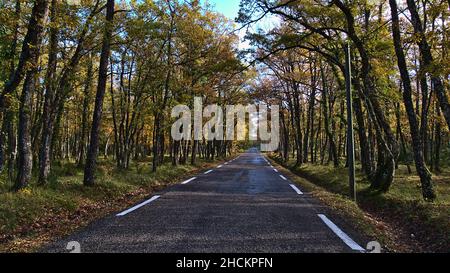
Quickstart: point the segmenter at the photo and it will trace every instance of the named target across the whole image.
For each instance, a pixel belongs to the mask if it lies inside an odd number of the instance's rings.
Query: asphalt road
[[[97,221],[72,235],[51,244],[45,248],[42,252],[68,252],[67,247],[68,242],[73,241],[80,242],[81,252],[134,253],[249,253],[359,252],[363,249],[354,240],[356,233],[335,224],[341,222],[335,217],[330,216],[328,209],[320,205],[307,193],[292,183],[277,170],[256,150],[250,150],[232,161],[199,175],[192,179],[158,193],[132,208]]]

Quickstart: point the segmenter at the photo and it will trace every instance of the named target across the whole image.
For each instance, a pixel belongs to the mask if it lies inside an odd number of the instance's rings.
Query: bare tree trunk
[[[84,182],[84,186],[93,186],[95,182],[95,175],[97,155],[98,153],[100,127],[103,109],[103,103],[105,94],[107,78],[108,66],[113,28],[114,12],[114,8],[115,4],[114,0],[108,0],[106,6],[106,22],[105,31],[102,44],[102,48],[100,60],[98,84],[92,124],[90,143],[85,167]]]
[[[8,147],[7,151],[8,157],[8,177],[11,182],[13,180],[14,172],[14,166],[16,155],[16,146],[17,142],[16,137],[14,130],[14,112],[10,109],[8,109],[5,119],[9,121],[10,121],[7,126],[8,138]]]
[[[328,87],[326,83],[327,79],[326,79],[324,70],[322,66],[321,65],[322,89],[322,100],[324,116],[324,122],[325,132],[329,141],[330,145],[330,153],[333,158],[333,161],[334,167],[339,167],[339,159],[337,154],[337,150],[333,135],[330,129],[329,113],[328,108],[329,102]]]
[[[353,100],[353,101],[356,118],[358,126],[357,133],[358,133],[360,149],[361,158],[361,162],[362,168],[367,177],[371,177],[373,170],[371,164],[372,159],[370,155],[370,146],[368,142],[363,114],[362,109],[361,99],[358,97]]]
[[[438,173],[442,172],[441,171],[440,166],[440,161],[441,139],[441,124],[438,120],[435,124],[435,130],[434,135],[435,133],[435,138],[434,143],[435,141],[433,164],[433,170]],[[441,115],[440,109],[438,103],[436,103],[436,115],[439,119]]]
[[[44,26],[48,13],[48,1],[44,0],[37,0],[33,8],[27,34],[24,41],[21,59],[25,59],[31,65],[26,69],[20,67],[20,61],[14,77],[7,85],[5,89],[5,93],[11,93],[19,83],[22,77],[23,69],[25,72],[25,79],[20,100],[18,134],[18,173],[16,182],[14,186],[14,190],[19,190],[26,187],[31,179],[32,169],[32,158],[30,125],[31,104],[32,92],[33,92],[35,76],[38,72],[37,64],[39,57],[41,43],[44,30]]]
[[[407,155],[407,150],[406,146],[405,139],[402,128],[401,129],[400,110],[400,103],[396,103],[396,107],[395,105],[396,111],[397,129],[398,136],[401,143],[401,146],[403,157],[406,157]],[[406,162],[407,170],[408,168],[408,173],[410,174],[412,173],[411,170],[410,166],[408,162]]]
[[[293,104],[294,110],[293,108],[295,134],[296,142],[296,161],[295,165],[296,167],[301,165],[303,161],[302,158],[302,134],[300,116],[301,114],[299,98],[299,92],[298,94],[296,83],[293,83],[294,94],[293,95]]]
[[[198,140],[193,140],[193,144],[191,156],[191,165],[195,165],[196,161],[196,158],[198,150]]]
[[[31,109],[31,98],[34,87],[34,73],[37,73],[37,68],[35,69],[30,69],[27,73],[25,78],[24,85],[20,99],[19,117],[18,132],[18,174],[14,190],[19,190],[26,187],[31,180],[33,160],[32,156],[30,127],[31,127],[30,117]]]
[[[45,94],[42,118],[42,123],[43,125],[41,143],[39,157],[39,177],[38,184],[42,185],[46,184],[50,171],[51,166],[50,165],[51,161],[50,157],[51,137],[52,136],[51,131],[50,117],[51,113],[51,104],[54,94],[54,89],[55,75],[57,63],[58,37],[58,29],[56,28],[57,10],[57,0],[52,0],[50,12],[51,21],[48,64],[47,72],[45,82],[45,86],[46,90]]]
[[[87,76],[84,87],[83,109],[82,116],[82,120],[79,145],[79,149],[78,166],[81,167],[84,165],[86,144],[86,138],[88,130],[89,111],[89,107],[91,99],[91,91],[94,74],[93,76],[93,57],[91,54],[89,57],[87,71]]]
[[[117,120],[116,107],[114,89],[114,79],[113,62],[111,59],[110,70],[110,87],[111,105],[112,119],[113,123],[114,143],[115,157],[117,164],[117,168],[120,168],[119,169],[123,167],[123,155],[121,152],[121,148],[122,142],[120,141],[119,134],[119,129],[117,125]]]
[[[425,200],[434,200],[436,196],[433,188],[432,177],[430,172],[426,166],[423,153],[423,148],[418,123],[413,104],[411,82],[409,76],[405,57],[402,46],[400,35],[398,12],[396,0],[389,0],[392,17],[392,28],[394,44],[399,68],[403,84],[403,98],[410,126],[410,129],[413,145],[414,156],[416,168],[421,181],[422,189],[422,193]]]
[[[286,121],[287,123],[284,113],[283,109],[281,112],[280,110],[280,118],[282,126],[282,143],[283,143],[281,151],[282,157],[284,163],[287,163],[289,158],[289,137],[288,126],[286,126]],[[281,106],[280,109],[282,109]]]
[[[428,120],[429,104],[429,100],[428,96],[429,96],[427,80],[426,74],[423,70],[420,74],[420,81],[422,100],[422,104],[420,124],[420,134],[422,139],[423,147],[423,153],[425,161],[425,162],[429,162],[428,157],[429,159],[428,152],[429,148],[428,141]]]
[[[308,156],[309,146],[312,145],[313,138],[312,135],[314,131],[314,116],[313,118],[316,96],[316,73],[315,68],[312,68],[313,64],[316,64],[312,61],[310,69],[311,77],[311,90],[308,107],[306,130],[304,137],[303,148],[303,159],[306,164],[308,160]],[[309,139],[310,135],[311,133],[311,139]],[[312,154],[311,152],[311,156],[312,158]]]

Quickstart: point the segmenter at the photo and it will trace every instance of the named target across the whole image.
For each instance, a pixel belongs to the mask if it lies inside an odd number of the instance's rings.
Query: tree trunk
[[[32,155],[30,126],[31,128],[30,116],[31,114],[32,94],[34,87],[34,74],[37,73],[37,68],[28,70],[26,75],[22,92],[20,99],[18,134],[18,173],[16,182],[14,186],[14,190],[17,191],[26,187],[31,180],[33,160]]]
[[[422,139],[421,140],[423,144],[423,153],[425,161],[425,162],[429,162],[429,156],[428,149],[429,151],[428,138],[428,120],[429,104],[429,100],[428,96],[429,96],[427,79],[425,71],[421,71],[420,74],[420,83],[422,99],[422,104],[420,124],[420,134]],[[421,61],[422,65],[423,61]]]
[[[84,186],[93,186],[95,183],[95,177],[96,163],[99,145],[99,137],[103,108],[103,104],[105,93],[107,80],[108,64],[110,53],[111,42],[113,29],[114,9],[115,4],[114,0],[108,0],[106,6],[106,23],[102,46],[100,61],[98,83],[91,131],[90,143],[85,167],[84,182]]]
[[[313,62],[312,61],[310,69],[311,77],[311,91],[309,100],[307,118],[306,131],[304,136],[303,149],[303,158],[305,163],[307,163],[308,159],[308,153],[310,144],[312,146],[311,142],[313,141],[313,137],[309,138],[311,133],[311,135],[312,135],[314,131],[313,129],[314,125],[314,111],[316,95],[316,76],[315,67],[313,70],[312,65],[315,63]],[[312,154],[311,152],[311,156],[312,158]]]
[[[435,121],[435,130],[434,135],[435,133],[434,148],[433,165],[433,169],[436,173],[440,173],[441,172],[440,165],[440,160],[441,138],[441,124],[439,120]],[[436,103],[436,112],[437,120],[438,118],[439,119],[441,115],[440,110],[438,103]]]
[[[86,144],[86,138],[88,130],[89,111],[90,111],[89,107],[91,99],[91,91],[94,74],[93,76],[93,57],[91,54],[89,57],[87,71],[87,76],[84,87],[84,92],[82,118],[82,122],[81,126],[82,126],[80,134],[79,148],[78,167],[83,167],[84,163]]]
[[[30,123],[31,106],[32,104],[31,100],[34,87],[35,76],[38,72],[37,66],[40,52],[40,48],[46,20],[48,13],[48,1],[42,0],[37,0],[33,8],[27,34],[24,41],[21,57],[19,61],[19,65],[12,79],[5,88],[5,93],[7,94],[14,91],[23,76],[25,70],[25,79],[22,92],[20,99],[18,132],[18,173],[14,189],[16,191],[26,187],[31,179],[32,169],[32,159]],[[20,63],[24,61],[29,62],[26,68],[20,66],[26,66]]]
[[[333,135],[331,131],[330,130],[329,111],[328,110],[329,102],[328,87],[326,83],[327,79],[326,79],[324,70],[322,66],[321,65],[322,89],[322,100],[324,116],[324,122],[325,132],[327,136],[327,138],[330,144],[330,153],[333,158],[333,163],[335,168],[339,167],[339,158],[337,154],[337,150]]]
[[[426,165],[423,154],[423,148],[418,123],[413,104],[411,82],[409,76],[405,57],[402,46],[400,35],[398,12],[396,0],[389,0],[392,17],[392,28],[395,51],[396,52],[398,65],[403,84],[403,98],[410,126],[410,131],[412,139],[414,156],[416,168],[421,181],[422,189],[422,193],[425,200],[434,200],[436,197],[433,187],[432,178],[431,174]]]
[[[372,159],[370,155],[370,146],[367,138],[365,124],[362,109],[361,99],[357,96],[353,101],[356,118],[358,126],[357,132],[358,134],[360,149],[361,162],[362,168],[367,177],[370,179],[373,171],[371,163]]]
[[[397,130],[398,137],[401,143],[402,154],[405,161],[406,161],[406,165],[408,170],[409,175],[410,174],[412,173],[411,170],[407,157],[407,151],[404,134],[403,133],[401,125],[400,114],[400,103],[396,103],[396,107],[395,105],[396,110]],[[398,163],[397,161],[397,166],[395,167],[398,167]]]
[[[114,145],[115,157],[117,164],[117,168],[119,169],[123,168],[123,155],[121,145],[122,147],[122,142],[119,136],[119,129],[117,125],[117,120],[116,107],[114,89],[114,79],[113,62],[111,59],[110,66],[110,86],[111,108],[113,125],[114,141]]]
[[[280,149],[282,156],[283,162],[286,163],[288,162],[289,156],[289,137],[288,126],[286,126],[286,121],[287,123],[283,110],[281,110],[280,113],[280,118],[282,126],[282,140],[283,146],[282,144],[282,149]],[[282,107],[279,108],[282,109]]]
[[[58,29],[56,28],[57,10],[57,0],[52,0],[50,13],[51,21],[50,33],[48,65],[45,83],[46,90],[45,94],[42,118],[42,124],[43,124],[40,150],[39,157],[39,175],[38,184],[42,185],[46,184],[50,171],[51,166],[50,151],[52,131],[52,126],[50,118],[51,113],[51,104],[54,94],[54,79],[56,71],[57,61],[58,39]]]
[[[196,161],[196,158],[198,150],[198,140],[193,140],[193,144],[191,156],[191,165],[195,165]]]
[[[154,128],[153,139],[153,151],[152,168],[152,172],[156,172],[159,164],[159,159],[160,143],[159,145],[160,139],[160,118],[158,112],[155,116]]]

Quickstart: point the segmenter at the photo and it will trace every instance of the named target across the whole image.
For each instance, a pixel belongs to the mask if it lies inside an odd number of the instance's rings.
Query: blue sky
[[[239,9],[239,6],[240,0],[208,0],[208,2],[215,6],[215,10],[223,14],[227,17],[233,20],[237,17]]]
[[[230,19],[234,21],[238,15],[239,9],[239,5],[241,0],[201,0],[201,1],[210,3],[215,11],[219,12],[223,14]],[[255,31],[256,28],[269,29],[273,28],[274,26],[278,25],[279,21],[276,17],[268,15],[264,19],[250,27],[250,31]],[[248,41],[244,41],[245,31],[243,28],[238,34],[241,40],[239,46],[241,49],[250,47]]]

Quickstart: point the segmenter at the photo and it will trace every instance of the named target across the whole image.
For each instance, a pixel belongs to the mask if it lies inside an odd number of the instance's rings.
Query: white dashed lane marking
[[[344,232],[323,214],[318,214],[318,215],[322,220],[338,237],[347,245],[353,250],[357,251],[364,252],[365,250],[353,240]]]
[[[184,185],[189,183],[197,178],[198,177],[194,177],[181,183],[182,184]]]
[[[279,175],[282,179],[287,181],[288,179],[282,175]]]
[[[160,198],[161,197],[157,195],[146,201],[131,208],[120,213],[115,216],[119,217],[124,216],[146,205]]]
[[[295,190],[293,191],[296,191],[297,194],[302,195],[303,195],[303,192],[294,185],[292,184],[290,184],[291,188]]]

